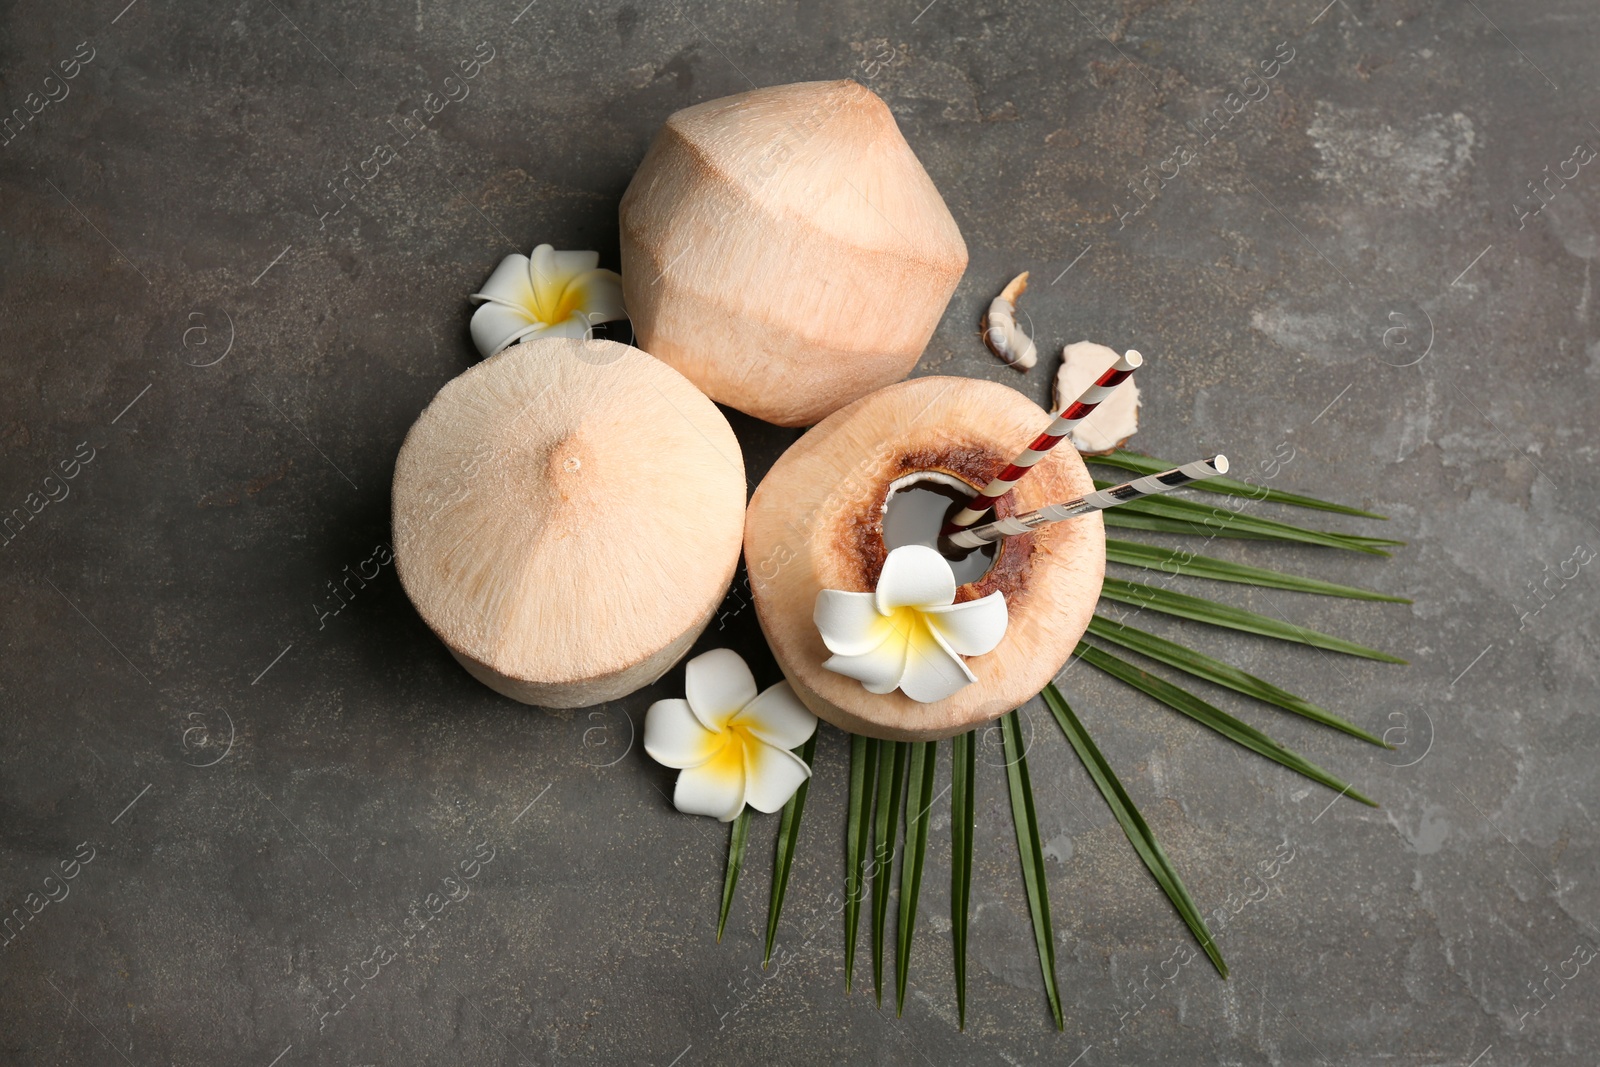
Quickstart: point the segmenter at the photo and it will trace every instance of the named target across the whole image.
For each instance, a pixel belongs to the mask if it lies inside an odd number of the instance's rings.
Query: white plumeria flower
[[[686,666],[686,699],[664,699],[649,706],[645,722],[644,749],[655,761],[679,771],[673,803],[681,812],[715,816],[725,823],[737,817],[746,804],[767,814],[781,808],[812,773],[808,766],[789,750],[807,742],[817,727],[817,718],[801,703],[786,680],[758,693],[754,677],[743,659],[730,649],[714,649],[689,660]]]
[[[874,593],[826,589],[819,592],[813,618],[831,655],[823,667],[861,681],[869,693],[888,694],[898,688],[914,701],[931,703],[948,697],[977,679],[961,657],[986,654],[996,648],[1007,630],[1008,612],[1003,594],[998,590],[980,599],[954,604],[957,586],[950,564],[937,550],[920,544],[895,547],[886,558]]]
[[[627,318],[622,301],[620,275],[598,267],[599,254],[591,251],[556,251],[547,243],[534,248],[531,257],[513,254],[503,259],[480,291],[470,298],[484,303],[472,314],[471,332],[475,345],[486,359],[514,343],[536,337],[585,337],[593,324]]]

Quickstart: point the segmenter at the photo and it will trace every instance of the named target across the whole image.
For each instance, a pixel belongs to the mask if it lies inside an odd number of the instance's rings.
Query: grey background
[[[1538,215],[1528,182],[1559,172],[1579,141],[1597,145],[1593,5],[1285,0],[1198,4],[1115,0],[750,4],[362,3],[31,0],[4,6],[0,88],[9,113],[85,40],[94,58],[1,154],[0,504],[19,508],[85,440],[95,456],[0,554],[5,650],[0,676],[0,902],[9,913],[85,841],[95,857],[0,953],[0,1059],[14,1064],[963,1063],[1594,1063],[1600,973],[1550,979],[1597,928],[1595,574],[1543,583],[1580,547],[1596,550],[1594,278],[1600,174],[1585,166]],[[1223,449],[1259,481],[1374,507],[1392,522],[1333,524],[1410,541],[1393,560],[1220,541],[1213,553],[1415,596],[1414,607],[1196,589],[1407,655],[1401,668],[1187,628],[1186,640],[1322,701],[1399,744],[1392,754],[1218,693],[1211,696],[1383,802],[1370,811],[1262,761],[1086,669],[1068,669],[1066,690],[1208,911],[1249,897],[1251,873],[1287,841],[1294,860],[1219,933],[1235,977],[1224,983],[1199,960],[1165,983],[1158,972],[1188,938],[1045,713],[1027,709],[1068,1025],[1055,1033],[1041,988],[995,738],[983,739],[968,1031],[955,1029],[948,917],[948,794],[939,799],[904,1018],[843,990],[839,918],[846,742],[826,729],[774,970],[758,968],[775,817],[759,819],[726,938],[713,940],[726,831],[670,810],[671,780],[631,741],[651,700],[681,692],[682,669],[632,698],[590,711],[544,712],[501,699],[453,665],[385,570],[340,613],[318,621],[328,586],[387,540],[388,481],[403,432],[439,386],[472,362],[466,299],[503,255],[546,241],[617,260],[616,203],[655,129],[673,109],[758,85],[849,76],[885,97],[963,229],[972,263],[918,372],[985,376],[1046,399],[1059,345],[1084,337],[1145,352],[1143,449],[1178,460]],[[361,162],[484,41],[494,60],[338,215],[327,184]],[[327,994],[486,841],[483,872],[337,1016]],[[1023,304],[1045,358],[1027,378],[996,364],[975,338],[985,302],[1019,269],[1035,272]],[[1295,58],[1210,144],[1190,130],[1283,43]],[[732,644],[774,682],[751,612],[732,600],[699,647]],[[732,414],[754,480],[797,435]],[[1197,155],[1139,216],[1127,184],[1186,146]]]

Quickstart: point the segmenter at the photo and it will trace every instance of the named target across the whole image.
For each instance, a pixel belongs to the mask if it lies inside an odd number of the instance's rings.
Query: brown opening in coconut
[[[905,489],[932,483],[960,492],[962,500],[969,499],[988,478],[972,472],[1002,468],[1008,458],[999,451],[956,447],[939,452],[925,448],[904,454],[887,468],[886,480],[862,501],[863,515],[857,515],[851,507],[841,515],[842,530],[848,530],[849,558],[855,563],[842,578],[851,584],[824,585],[828,588],[872,590],[876,586],[889,551],[903,543],[922,543],[938,549],[936,525],[930,537],[903,541],[886,533],[885,524],[891,501]],[[972,556],[986,561],[970,578],[958,572],[957,602],[977,599],[997,590],[1008,596],[1021,595],[1032,552],[1034,534],[1027,534],[990,544],[986,557],[974,552]],[[1005,518],[1017,513],[1012,492],[995,501],[994,518]],[[914,515],[910,526],[919,521]]]
[[[922,545],[940,551],[950,565],[958,585],[981,580],[995,562],[1001,544],[993,541],[975,550],[954,549],[943,542],[940,533],[948,518],[972,499],[977,489],[968,482],[940,471],[924,471],[905,476],[892,483],[882,507],[882,537],[887,552],[906,545]]]

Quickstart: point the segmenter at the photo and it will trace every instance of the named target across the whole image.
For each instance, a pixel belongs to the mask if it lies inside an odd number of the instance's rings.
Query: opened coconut
[[[1003,638],[992,651],[964,659],[976,681],[935,702],[921,703],[902,692],[872,693],[861,682],[823,667],[831,655],[812,616],[822,589],[868,592],[875,590],[888,553],[884,529],[885,507],[892,495],[920,485],[960,487],[960,497],[978,492],[1051,422],[1051,415],[1008,386],[967,378],[925,377],[880,389],[830,416],[799,439],[773,466],[749,503],[745,534],[746,561],[760,624],[783,672],[803,702],[817,715],[848,731],[897,741],[947,738],[993,719],[1034,697],[1063,667],[1093,615],[1105,568],[1103,523],[1097,512],[1000,541],[993,555],[955,591],[957,604],[1002,592],[1009,618]],[[1092,478],[1074,450],[1057,447],[995,504],[1000,519],[1092,492]],[[927,542],[935,540],[943,512],[928,518]]]
[[[643,160],[620,205],[623,298],[641,345],[688,376],[715,400],[780,426],[810,425],[866,393],[904,377],[920,358],[967,263],[966,247],[954,220],[881,99],[852,80],[780,85],[695,105],[671,115]]]
[[[397,460],[393,491],[395,558],[401,582],[421,616],[468,671],[495,690],[527,704],[576,708],[619,698],[655,680],[684,655],[710,619],[730,585],[740,551],[745,487],[742,453],[726,418],[692,382],[643,351],[611,341],[549,338],[513,346],[447,383],[411,428]]]

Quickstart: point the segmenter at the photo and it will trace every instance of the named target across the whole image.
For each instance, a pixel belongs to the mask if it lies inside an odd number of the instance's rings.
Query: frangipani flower
[[[614,272],[598,268],[599,254],[591,251],[556,251],[547,243],[535,247],[530,258],[515,253],[503,259],[482,288],[470,298],[484,303],[474,312],[471,322],[471,337],[485,359],[512,344],[535,337],[584,337],[594,324],[626,318],[621,295],[621,278]]]
[[[986,654],[999,645],[1008,625],[1008,613],[1003,594],[999,590],[977,600],[954,604],[957,585],[950,565],[937,550],[923,545],[905,545],[888,553],[874,593],[826,589],[819,592],[813,618],[831,655],[823,667],[861,681],[869,693],[886,694],[898,688],[915,701],[929,703],[944,699],[977,679],[961,656]]]
[[[657,700],[647,711],[643,748],[657,762],[679,770],[673,804],[684,813],[712,815],[725,823],[736,818],[746,804],[767,814],[780,809],[810,775],[810,768],[790,750],[810,739],[818,719],[801,703],[786,680],[758,693],[752,673],[737,652],[717,648],[691,659],[686,666],[686,699]]]

